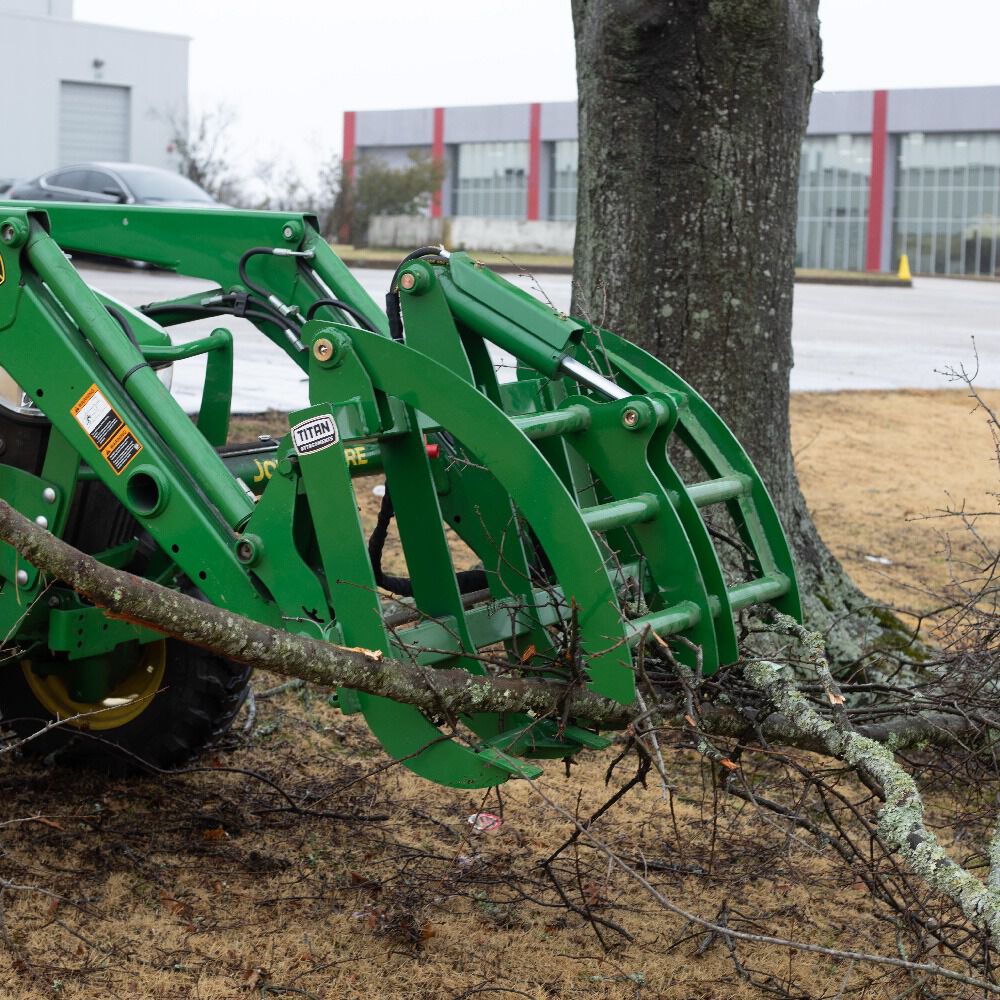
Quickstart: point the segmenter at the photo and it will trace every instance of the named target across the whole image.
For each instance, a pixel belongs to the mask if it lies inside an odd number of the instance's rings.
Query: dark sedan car
[[[218,204],[208,193],[186,177],[164,169],[128,163],[96,162],[62,167],[29,181],[17,182],[3,198],[35,201],[86,202],[92,203],[154,205],[164,204],[206,206]]]

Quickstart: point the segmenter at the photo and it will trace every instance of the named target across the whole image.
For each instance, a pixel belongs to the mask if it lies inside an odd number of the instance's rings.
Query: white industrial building
[[[7,139],[0,147],[0,180],[31,177],[53,168],[77,162],[95,160],[127,161],[165,167],[174,167],[171,121],[186,116],[188,96],[188,37],[74,21],[72,0],[0,0],[0,32],[8,90],[0,114]]]

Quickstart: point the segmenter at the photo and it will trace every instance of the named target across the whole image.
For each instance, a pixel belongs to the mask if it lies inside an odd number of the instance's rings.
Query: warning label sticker
[[[142,450],[142,446],[96,385],[92,385],[70,411],[117,474],[121,473],[137,454]]]
[[[127,427],[123,426],[121,430],[103,450],[104,456],[115,471],[120,474],[124,469],[141,450],[142,446]]]
[[[338,443],[339,437],[337,426],[331,415],[327,414],[310,418],[295,425],[291,429],[292,441],[296,451],[300,455],[308,455],[322,450]]]

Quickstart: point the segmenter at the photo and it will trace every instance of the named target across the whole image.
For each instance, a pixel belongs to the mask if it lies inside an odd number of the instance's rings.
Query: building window
[[[550,192],[550,206],[549,217],[554,220],[574,221],[576,217],[578,154],[578,142],[574,140],[562,140],[551,143]]]
[[[998,242],[1000,238],[1000,135],[989,133],[935,134],[911,133],[901,136],[897,164],[895,203],[894,258],[906,252],[912,270],[921,273],[998,275]]]
[[[455,214],[489,217],[525,218],[527,205],[527,173],[529,153],[527,142],[460,143],[457,148],[456,176],[454,190]]]
[[[802,145],[800,172],[796,262],[797,267],[848,270],[863,270],[867,231],[871,143],[870,136],[843,135],[806,138]]]

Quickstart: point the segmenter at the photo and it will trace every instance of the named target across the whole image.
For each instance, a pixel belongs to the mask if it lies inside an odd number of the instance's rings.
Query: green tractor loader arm
[[[479,675],[501,668],[585,683],[594,691],[628,706],[636,697],[634,660],[653,635],[674,644],[677,658],[710,672],[738,658],[735,614],[761,602],[798,617],[794,567],[781,526],[762,480],[725,424],[677,374],[625,340],[546,306],[464,254],[423,247],[401,262],[381,310],[327,245],[310,216],[212,210],[8,203],[0,208],[0,364],[13,387],[0,406],[0,437],[18,444],[0,453],[0,494],[18,510],[98,558],[274,627],[435,667],[459,667]],[[25,654],[0,668],[0,711],[34,709],[34,717],[74,716],[68,730],[82,737],[98,731],[136,756],[172,764],[204,735],[172,733],[211,696],[222,724],[233,716],[246,675],[138,626],[109,620],[68,589],[45,585],[36,570],[8,546],[0,546],[0,625]],[[538,759],[561,758],[608,743],[582,720],[555,721],[510,712],[441,720],[386,698],[341,689],[337,699],[344,712],[360,712],[390,755],[416,773],[447,786],[484,787],[540,773]],[[235,344],[224,323],[233,315],[247,319],[308,377],[309,405],[291,414],[282,439],[228,446]],[[211,283],[208,291],[130,309],[90,289],[67,255],[76,252],[137,260]],[[201,353],[208,359],[201,408],[193,422],[171,396],[162,375],[170,365]],[[363,532],[353,481],[384,474],[386,493],[374,532]],[[175,346],[170,328],[205,317],[219,320],[211,335]],[[710,518],[722,516],[740,558],[720,557]],[[396,576],[383,569],[383,547],[394,522],[402,553]],[[516,369],[498,376],[496,348],[516,359]],[[477,568],[456,570],[459,549]]]

